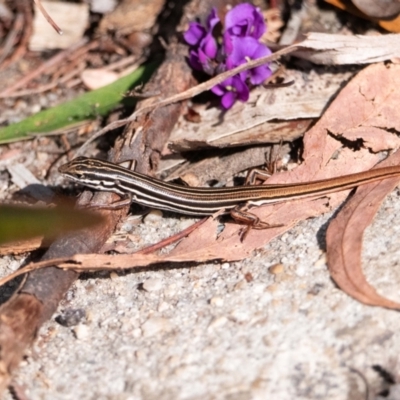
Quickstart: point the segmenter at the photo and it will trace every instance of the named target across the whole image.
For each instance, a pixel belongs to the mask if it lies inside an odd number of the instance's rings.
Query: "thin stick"
[[[42,5],[40,0],[34,0],[34,2],[42,13],[45,18],[50,25],[55,29],[58,34],[62,35],[63,33],[63,32],[54,21],[50,16]]]
[[[193,231],[203,224],[208,218],[206,217],[191,225],[187,228],[180,232],[165,239],[164,239],[157,243],[149,246],[132,254],[133,255],[138,254],[142,255],[143,254],[147,254],[152,253],[171,244],[176,242],[181,239],[189,235]]]

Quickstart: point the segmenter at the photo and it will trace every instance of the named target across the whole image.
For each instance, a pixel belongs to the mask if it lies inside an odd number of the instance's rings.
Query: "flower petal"
[[[245,82],[241,79],[239,75],[233,76],[233,80],[232,84],[236,90],[235,90],[237,94],[237,97],[239,100],[244,102],[248,100],[249,96],[249,89]]]
[[[200,47],[205,54],[210,58],[215,58],[215,57],[217,53],[217,45],[216,41],[212,35],[211,34],[207,34],[205,38],[201,41]]]
[[[219,84],[217,85],[212,88],[211,87],[211,91],[215,94],[219,96],[223,96],[226,91],[224,87],[221,85]]]
[[[257,67],[249,71],[251,84],[256,85],[254,86],[259,85],[263,83],[266,79],[272,75],[272,70],[267,65],[263,65],[258,67]]]
[[[213,29],[220,21],[219,17],[218,17],[216,8],[214,7],[213,7],[207,19],[207,26],[210,33],[211,33]]]
[[[197,45],[205,36],[206,34],[206,30],[203,26],[196,22],[191,22],[189,26],[189,29],[183,34],[184,38],[187,43],[193,46]]]
[[[263,35],[266,30],[265,22],[259,10],[259,9],[248,3],[242,3],[233,8],[226,14],[225,21],[225,31],[231,35],[241,37],[250,36],[258,40]]]
[[[221,105],[226,109],[227,109],[231,108],[234,103],[236,99],[236,93],[232,92],[233,91],[228,91],[222,96],[221,101]]]

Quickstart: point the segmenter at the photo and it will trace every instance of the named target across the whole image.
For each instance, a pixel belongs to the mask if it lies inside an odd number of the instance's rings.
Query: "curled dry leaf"
[[[328,265],[331,276],[340,288],[345,292],[362,303],[375,306],[380,306],[393,309],[400,309],[400,304],[390,300],[378,294],[374,288],[368,284],[362,271],[361,260],[362,242],[363,232],[371,222],[380,205],[387,194],[391,192],[400,182],[400,178],[394,178],[361,187],[330,224],[326,235]],[[378,166],[400,165],[400,153],[399,151]]]

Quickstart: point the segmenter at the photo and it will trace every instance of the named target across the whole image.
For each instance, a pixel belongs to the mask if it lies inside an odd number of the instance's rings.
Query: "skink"
[[[306,197],[319,196],[348,189],[372,182],[393,177],[400,175],[400,166],[390,166],[328,179],[303,183],[251,185],[236,187],[217,188],[189,187],[162,181],[109,162],[91,158],[79,157],[59,167],[59,171],[65,176],[85,186],[98,190],[114,192],[122,196],[129,196],[130,201],[152,208],[166,210],[188,215],[199,216],[211,215],[220,210],[231,213],[234,218],[248,224],[257,229],[264,229],[268,224],[261,222],[252,214],[245,212],[240,212],[238,206],[247,205],[258,205],[281,202]],[[247,217],[252,221],[246,223]]]

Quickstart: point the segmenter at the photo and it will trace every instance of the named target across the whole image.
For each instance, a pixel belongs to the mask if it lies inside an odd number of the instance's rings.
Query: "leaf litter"
[[[385,65],[381,63],[368,66],[353,78],[332,103],[321,118],[304,136],[303,163],[292,171],[275,174],[268,180],[267,184],[306,182],[368,170],[380,162],[382,157],[378,151],[391,151],[399,148],[400,140],[390,130],[398,131],[400,126],[400,115],[396,112],[400,99],[400,65],[393,64]],[[16,274],[58,263],[60,268],[79,270],[105,270],[141,267],[167,262],[237,261],[247,257],[256,249],[263,247],[271,240],[291,228],[299,221],[328,212],[343,202],[349,194],[348,190],[327,195],[321,198],[310,198],[260,207],[251,210],[263,221],[284,226],[265,230],[251,230],[245,241],[240,240],[241,227],[233,223],[226,223],[222,232],[217,234],[221,222],[215,216],[211,217],[196,230],[180,241],[178,245],[167,254],[145,254],[140,252],[132,254],[108,255],[89,254],[32,264],[20,270]],[[362,186],[335,219],[327,235],[327,248],[329,267],[332,277],[345,292],[363,303],[391,308],[400,308],[399,304],[380,296],[367,282],[362,272],[360,258],[362,233],[371,220],[385,195],[391,191],[399,181],[400,177]],[[400,160],[400,153],[396,153],[384,163],[396,166]],[[368,216],[364,204],[368,204]]]

